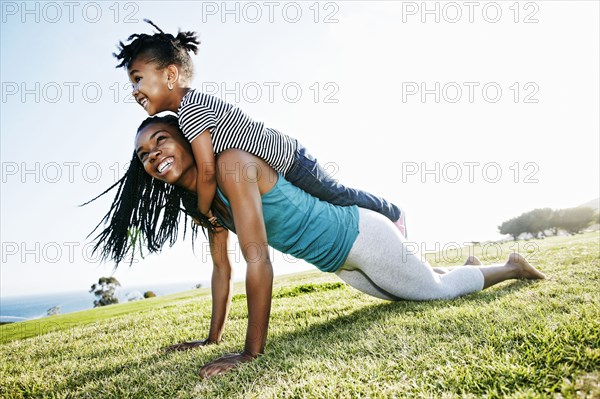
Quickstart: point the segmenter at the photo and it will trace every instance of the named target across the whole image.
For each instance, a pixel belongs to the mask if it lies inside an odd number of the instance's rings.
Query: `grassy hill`
[[[359,293],[327,273],[310,272],[276,278],[268,343],[265,356],[226,375],[209,380],[200,380],[196,375],[202,365],[224,353],[241,350],[246,327],[246,305],[242,286],[238,285],[223,343],[192,351],[166,354],[160,348],[182,341],[205,338],[210,321],[210,295],[205,289],[21,323],[0,326],[0,398],[370,398],[421,397],[559,398],[600,397],[600,235],[595,232],[571,237],[556,237],[533,241],[485,245],[430,255],[431,264],[458,264],[468,255],[474,253],[487,263],[505,259],[511,251],[518,250],[551,278],[540,282],[513,281],[452,301],[414,302],[385,302]]]

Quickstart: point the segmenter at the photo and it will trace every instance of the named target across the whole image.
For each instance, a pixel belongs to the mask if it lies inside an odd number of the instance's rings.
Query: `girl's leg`
[[[529,265],[525,259],[516,254],[511,255],[507,264],[503,266],[481,267],[468,266],[455,268],[444,274],[437,274],[417,256],[407,250],[402,237],[392,223],[380,215],[365,209],[360,209],[359,235],[345,263],[337,273],[343,279],[347,276],[355,276],[358,270],[365,275],[365,279],[356,278],[348,283],[363,283],[367,281],[390,297],[413,300],[450,299],[486,288],[498,282],[511,278],[543,278],[542,274]],[[360,290],[367,291],[363,286],[356,286]]]
[[[385,216],[392,221],[396,223],[406,237],[405,221],[405,217],[403,212],[400,208],[384,199],[364,191],[344,186],[334,179],[302,145],[298,142],[298,148],[296,152],[294,164],[285,176],[286,180],[310,194],[320,199],[336,205],[344,206],[355,205],[363,208],[372,210]]]

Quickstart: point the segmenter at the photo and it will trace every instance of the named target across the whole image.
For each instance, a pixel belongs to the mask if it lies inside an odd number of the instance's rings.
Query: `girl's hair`
[[[143,20],[151,25],[159,31],[153,35],[143,34],[133,34],[128,37],[127,41],[132,41],[128,44],[119,41],[119,54],[113,53],[116,58],[121,61],[116,68],[123,67],[128,68],[134,60],[141,56],[145,58],[147,62],[154,62],[161,69],[169,65],[174,64],[180,67],[182,76],[187,81],[191,80],[193,73],[193,64],[189,52],[197,53],[197,49],[200,42],[197,37],[195,32],[190,31],[186,32],[178,31],[177,36],[165,33],[156,25],[148,19]]]
[[[182,188],[155,179],[147,173],[138,157],[134,152],[127,171],[123,177],[102,193],[81,206],[91,203],[117,186],[117,192],[110,209],[90,234],[94,233],[102,224],[108,224],[101,233],[95,237],[94,253],[99,250],[103,260],[113,259],[116,268],[128,255],[132,264],[136,250],[142,254],[142,245],[146,247],[149,253],[159,252],[167,240],[171,246],[177,241],[180,213],[184,213],[186,227],[188,215],[198,222],[204,229],[215,230],[207,218],[197,210],[197,196]],[[213,213],[231,227],[231,215],[217,194],[213,207]],[[143,121],[137,132],[153,123],[165,123],[176,127],[180,133],[176,116],[150,117]],[[192,223],[192,245],[197,235],[198,225]],[[184,238],[188,228],[184,227]]]

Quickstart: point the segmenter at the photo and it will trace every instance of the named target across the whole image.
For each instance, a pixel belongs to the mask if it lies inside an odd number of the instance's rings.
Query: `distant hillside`
[[[592,208],[596,210],[600,210],[600,198],[596,198],[586,203],[579,205],[579,207],[588,207]]]

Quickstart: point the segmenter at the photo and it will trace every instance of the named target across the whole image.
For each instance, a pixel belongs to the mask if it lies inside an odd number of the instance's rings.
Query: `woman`
[[[207,364],[200,371],[201,376],[210,377],[227,371],[240,363],[252,360],[264,351],[270,311],[273,275],[268,246],[309,261],[324,271],[334,272],[352,286],[370,295],[390,300],[424,300],[453,298],[483,289],[505,280],[516,278],[541,279],[546,278],[518,254],[511,254],[505,266],[478,266],[460,267],[443,274],[437,273],[406,249],[402,236],[390,220],[372,211],[355,207],[340,207],[317,200],[286,181],[261,159],[243,151],[232,149],[218,154],[217,164],[218,197],[212,207],[221,224],[236,232],[247,267],[246,286],[248,309],[248,326],[244,350],[241,354],[226,355]],[[176,240],[180,201],[188,205],[187,213],[195,217],[197,170],[189,143],[182,137],[175,117],[153,117],[143,122],[136,136],[134,157],[127,175],[119,182],[119,193],[104,221],[112,216],[110,225],[100,234],[96,248],[102,246],[103,255],[121,261],[136,245],[131,233],[133,227],[142,232],[150,251],[157,251],[168,238],[172,244]],[[209,228],[209,240],[214,269],[211,283],[213,303],[210,331],[207,340],[184,343],[172,346],[167,350],[183,350],[220,341],[231,300],[231,266],[227,257],[227,228]],[[161,217],[161,224],[157,233],[156,228]]]

